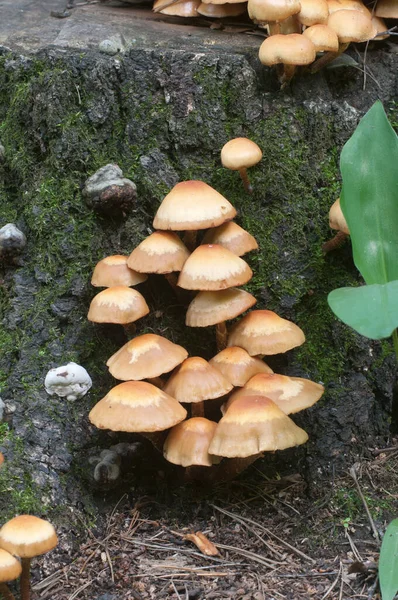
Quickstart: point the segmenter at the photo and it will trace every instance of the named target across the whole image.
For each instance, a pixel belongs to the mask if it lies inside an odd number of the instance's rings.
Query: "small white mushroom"
[[[73,362],[71,362],[66,365],[51,369],[47,374],[44,383],[46,391],[49,395],[57,395],[60,397],[66,397],[67,400],[75,400],[78,398],[83,397],[92,386],[92,381],[86,370],[81,366]]]

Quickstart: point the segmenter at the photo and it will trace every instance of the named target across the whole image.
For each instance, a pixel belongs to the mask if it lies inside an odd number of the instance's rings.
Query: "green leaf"
[[[379,577],[382,596],[382,600],[393,600],[393,599],[398,591],[398,519],[394,519],[388,526],[383,539],[380,553],[379,564]]]
[[[360,334],[372,339],[378,339],[389,337],[398,325],[398,281],[393,281],[386,284],[376,284],[359,287],[347,288],[340,288],[332,291],[328,296],[328,301],[332,310],[342,321],[356,330]]]
[[[380,101],[377,101],[360,122],[356,130],[342,150],[340,164],[343,183],[341,198],[341,206],[350,230],[355,264],[368,284],[381,284],[398,279],[398,139],[388,120]]]

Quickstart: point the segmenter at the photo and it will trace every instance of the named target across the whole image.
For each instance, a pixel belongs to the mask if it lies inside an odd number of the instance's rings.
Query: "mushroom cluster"
[[[21,600],[30,600],[30,569],[31,559],[48,552],[57,546],[58,540],[54,527],[47,521],[31,515],[21,515],[12,519],[3,525],[0,530],[0,594],[7,600],[16,600],[6,583],[15,580],[20,576],[20,588]]]
[[[317,71],[345,51],[351,42],[366,42],[371,39],[382,40],[388,38],[388,27],[384,19],[398,19],[398,3],[394,0],[378,0],[375,9],[368,7],[360,0],[249,0],[245,2],[230,0],[155,0],[153,10],[168,15],[191,17],[202,15],[213,18],[230,17],[245,14],[246,9],[251,20],[269,33],[259,49],[259,58],[264,65],[271,66],[276,65],[279,79],[283,87],[287,85],[293,76],[298,66],[307,66],[312,64],[311,72]]]
[[[200,356],[189,356],[185,349],[162,336],[150,332],[135,336],[106,361],[110,373],[121,382],[110,390],[91,410],[88,418],[96,427],[113,431],[140,433],[151,440],[169,462],[184,467],[187,479],[229,479],[268,450],[272,452],[302,444],[308,440],[306,432],[296,425],[288,415],[313,405],[323,394],[323,386],[305,379],[275,374],[263,360],[263,356],[284,353],[304,343],[306,337],[298,326],[269,310],[250,311],[227,332],[226,322],[243,314],[257,302],[249,292],[239,288],[252,278],[252,270],[240,256],[258,248],[257,240],[232,220],[237,212],[229,201],[203,181],[185,181],[177,184],[163,200],[152,223],[155,231],[141,242],[128,257],[125,268],[144,276],[157,273],[173,276],[172,285],[196,294],[187,307],[186,322],[187,327],[215,327],[218,352],[209,362]],[[107,313],[107,317],[121,313],[129,304],[127,299]]]

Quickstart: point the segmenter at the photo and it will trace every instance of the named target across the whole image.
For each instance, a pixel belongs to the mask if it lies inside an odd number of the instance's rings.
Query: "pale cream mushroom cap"
[[[369,16],[357,10],[340,10],[330,14],[327,24],[328,26],[335,31],[339,39],[340,43],[360,42],[364,42],[373,38],[377,32]]]
[[[202,245],[195,249],[183,266],[177,284],[180,287],[191,290],[216,291],[242,285],[251,279],[253,273],[247,263],[242,259],[231,252],[227,249],[217,244],[210,244],[206,245]]]
[[[167,2],[164,0],[155,0],[153,7],[153,11],[156,12],[171,16],[178,16],[186,18],[193,17],[197,17],[198,15],[197,9],[200,3],[200,0],[181,0],[180,2],[176,2],[167,6]],[[165,8],[161,8],[161,6],[166,4]]]
[[[272,369],[264,362],[258,358],[252,357],[242,348],[236,346],[232,346],[224,349],[212,358],[209,363],[217,369],[231,382],[233,386],[240,387],[244,386],[253,376],[259,373],[273,373]]]
[[[163,200],[156,214],[153,224],[155,229],[180,231],[205,229],[217,226],[236,217],[236,211],[229,201],[205,182],[196,180],[191,180],[178,183]]]
[[[340,198],[338,198],[333,204],[330,209],[329,214],[329,222],[330,228],[340,231],[348,235],[350,234],[349,230],[348,225],[342,211],[340,203]]]
[[[300,0],[248,0],[248,8],[249,16],[254,22],[258,23],[279,22],[284,20],[300,11]]]
[[[190,357],[184,361],[176,372],[172,374],[163,389],[167,393],[171,395],[180,402],[189,403],[196,403],[221,397],[228,393],[233,389],[233,385],[224,377],[220,371],[216,369],[204,359],[200,357]]]
[[[250,308],[256,303],[255,297],[243,290],[234,288],[218,291],[203,291],[199,292],[189,305],[186,316],[186,325],[192,327],[205,327],[218,324],[236,317],[243,313]]]
[[[20,562],[6,550],[0,548],[0,583],[3,583],[17,579],[20,576],[22,569]]]
[[[393,19],[398,19],[398,4],[397,0],[378,0],[375,10],[375,15],[378,17]]]
[[[234,222],[230,221],[216,228],[209,229],[204,236],[202,242],[204,244],[217,244],[226,248],[240,257],[250,251],[258,249],[258,244],[255,238],[248,232]]]
[[[307,65],[313,62],[316,57],[316,50],[314,44],[306,37],[301,34],[290,34],[286,35],[279,34],[271,36],[264,40],[260,47],[259,56],[261,63],[265,65],[270,66],[282,63],[288,65]]]
[[[110,372],[116,379],[125,380],[133,380],[152,379],[170,371],[187,358],[188,353],[183,347],[173,343],[161,336],[154,334],[144,334],[131,340],[127,343],[108,359],[107,364]]]
[[[308,26],[325,23],[327,22],[329,14],[329,10],[327,0],[300,0],[301,9],[297,16],[298,19],[303,25]]]
[[[231,330],[228,340],[228,346],[238,346],[243,348],[252,356],[261,355],[272,355],[282,353],[301,345],[305,342],[305,337],[303,331],[296,325],[292,322],[278,316],[275,312],[267,310],[254,310],[249,313],[238,322]]]
[[[148,314],[149,308],[143,296],[137,291],[126,286],[115,286],[106,289],[96,295],[91,302],[87,318],[93,322],[100,323],[129,324]]]
[[[58,540],[55,530],[52,524],[47,521],[31,515],[20,515],[7,522],[0,530],[0,547],[12,554],[22,558],[32,558],[39,555],[44,554],[56,547]]]
[[[166,274],[175,271],[180,271],[190,254],[188,250],[176,233],[166,231],[156,231],[143,240],[132,252],[128,258],[127,264],[131,268],[142,273],[149,273]]]
[[[169,433],[164,445],[163,452],[164,456],[169,462],[187,467],[192,466],[206,466],[210,467],[214,464],[212,458],[209,454],[208,449],[216,428],[217,424],[214,422],[202,417],[195,417],[184,421],[173,427]]]
[[[340,10],[354,10],[359,11],[365,14],[369,17],[371,16],[369,9],[365,6],[361,0],[328,0],[328,4],[329,14],[333,13]]]
[[[241,15],[246,13],[247,7],[247,2],[220,3],[214,2],[201,2],[197,10],[198,13],[204,16],[212,18],[217,18],[232,17]]]
[[[232,170],[239,170],[243,168],[249,168],[261,161],[263,155],[262,151],[257,144],[248,138],[238,137],[227,142],[223,147],[221,151],[221,161],[223,166]]]
[[[326,25],[322,24],[318,24],[307,27],[302,34],[313,42],[317,52],[338,52],[339,48],[339,40],[336,32]]]
[[[98,287],[109,287],[121,285],[126,286],[134,286],[146,281],[147,276],[141,273],[136,272],[127,266],[127,256],[117,255],[113,255],[105,258],[98,262],[94,269],[91,281],[91,285]]]
[[[150,383],[139,381],[129,381],[118,385],[111,389],[105,397],[96,404],[89,414],[89,419],[98,429],[108,429],[112,431],[135,432],[149,432],[162,431],[175,425],[186,418],[187,412],[176,400]]]
[[[262,396],[249,395],[245,396],[238,392],[240,396],[231,404],[218,424],[212,441],[209,448],[209,453],[218,456],[243,458],[267,451],[281,450],[305,443],[308,439],[307,433],[296,425],[271,399]]]

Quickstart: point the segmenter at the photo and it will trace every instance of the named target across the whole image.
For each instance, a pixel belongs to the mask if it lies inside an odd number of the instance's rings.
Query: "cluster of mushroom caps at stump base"
[[[367,6],[360,0],[249,0],[245,3],[221,0],[180,0],[156,0],[153,8],[154,12],[187,17],[202,15],[213,18],[230,17],[244,14],[246,9],[251,20],[270,33],[259,49],[259,58],[262,64],[269,66],[277,65],[277,72],[282,87],[288,84],[294,75],[297,67],[308,66],[312,73],[321,69],[345,51],[350,43],[359,43],[371,40],[383,40],[389,37],[388,27],[384,19],[398,19],[398,3],[394,0],[379,0],[373,10],[371,5]]]
[[[0,592],[6,600],[16,600],[5,582],[16,580],[21,575],[20,585],[21,600],[30,600],[30,567],[31,559],[48,552],[57,546],[58,540],[54,527],[47,521],[31,515],[21,515],[12,519],[3,525],[0,530]],[[15,558],[21,558],[21,563]]]
[[[237,287],[249,282],[253,271],[241,256],[258,248],[255,238],[232,221],[237,212],[229,201],[205,182],[193,180],[178,183],[166,196],[159,207],[153,223],[155,231],[142,241],[126,258],[126,267],[144,276],[156,273],[172,276],[172,287],[196,292],[186,312],[186,325],[192,327],[215,326],[218,354],[208,361],[199,356],[189,356],[184,348],[159,335],[147,333],[134,337],[108,359],[109,373],[122,382],[115,386],[92,409],[89,416],[91,422],[100,429],[140,433],[152,441],[168,461],[185,468],[186,480],[219,481],[230,479],[265,452],[292,447],[306,442],[309,436],[287,416],[312,405],[322,396],[324,387],[308,380],[278,375],[262,360],[263,356],[286,352],[304,343],[306,337],[298,326],[268,310],[253,310],[232,326],[229,336],[226,323],[251,309],[256,302],[255,296]],[[259,160],[259,154],[251,144],[241,143],[242,138],[238,138],[239,144],[229,144],[235,154],[235,161],[225,166],[241,171],[251,165],[254,154]],[[132,306],[126,296],[122,307],[114,295],[114,305],[104,306],[115,315]],[[201,241],[197,247],[197,233],[205,231]],[[253,153],[252,158],[247,156],[248,147]],[[242,178],[246,186],[248,181],[246,173]],[[112,280],[117,290],[119,281]]]

